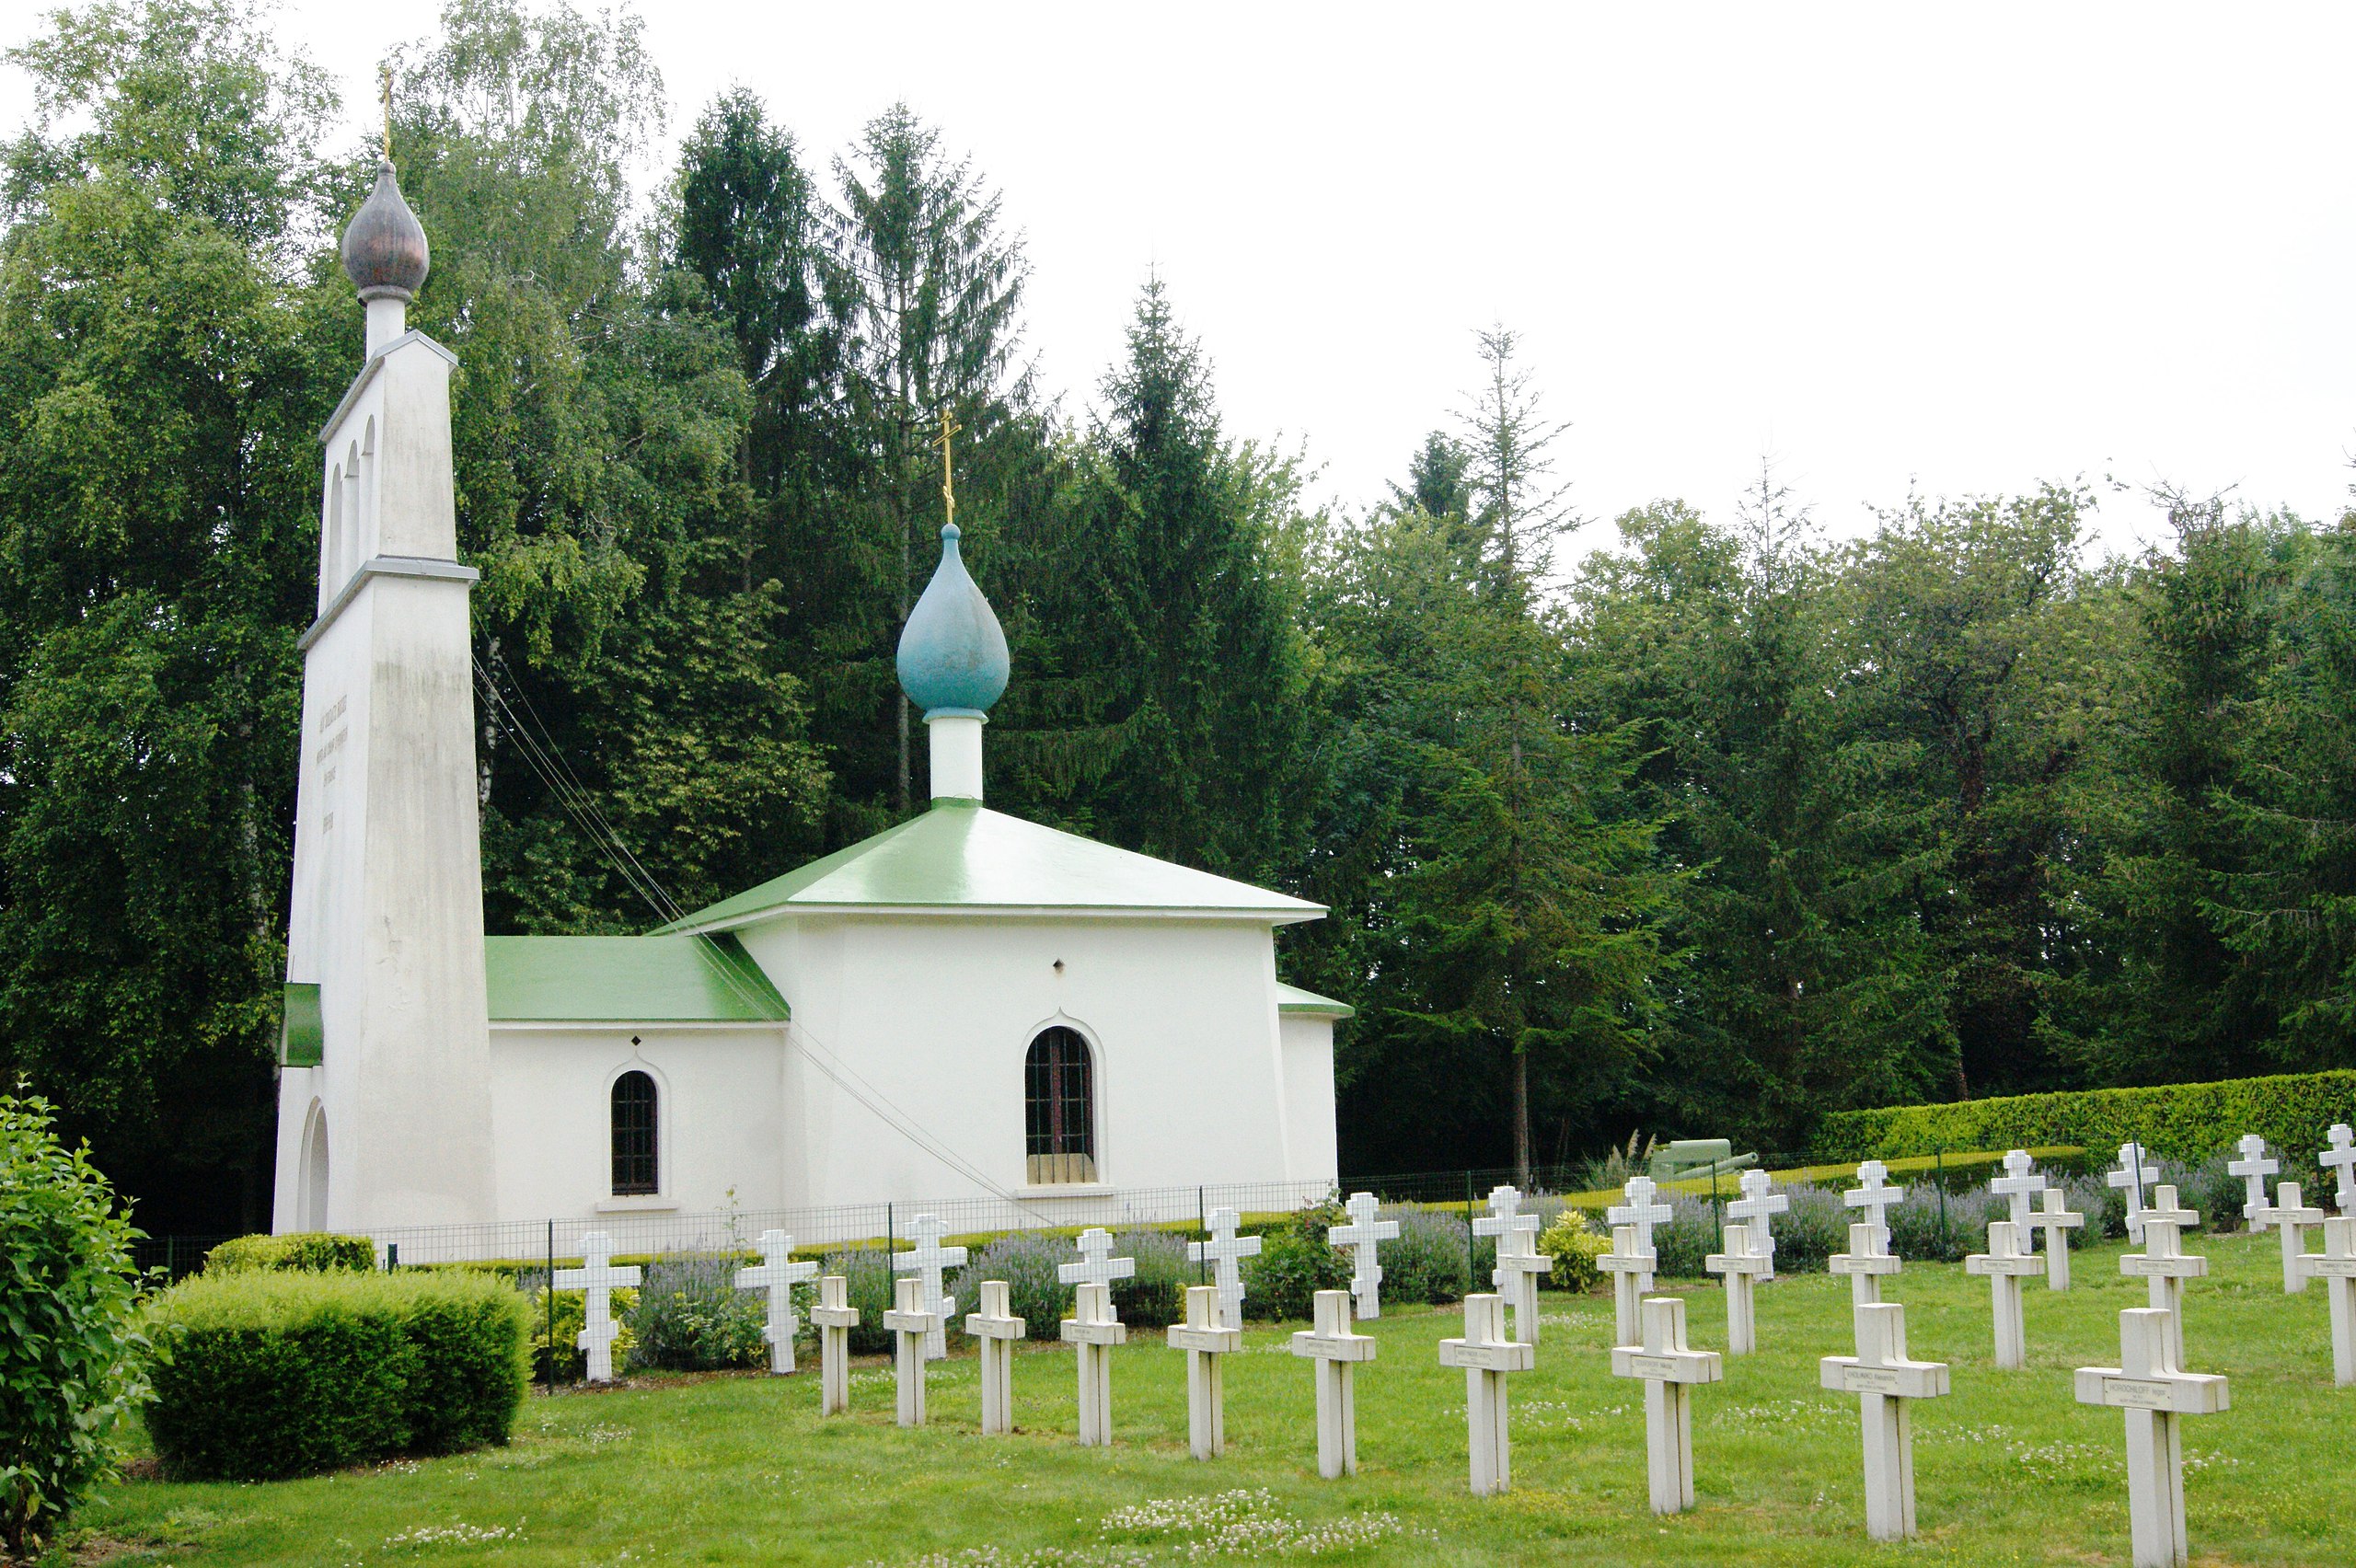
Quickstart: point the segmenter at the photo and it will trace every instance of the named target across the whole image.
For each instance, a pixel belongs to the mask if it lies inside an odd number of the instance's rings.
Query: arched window
[[[1092,1074],[1089,1048],[1080,1033],[1068,1028],[1057,1027],[1045,1030],[1032,1042],[1026,1057],[1026,1133],[1027,1181],[1037,1185],[1092,1182],[1097,1179],[1093,1147]]]
[[[618,1196],[658,1193],[659,1190],[657,1091],[652,1077],[644,1071],[631,1070],[619,1075],[611,1090],[611,1150],[612,1193]]]

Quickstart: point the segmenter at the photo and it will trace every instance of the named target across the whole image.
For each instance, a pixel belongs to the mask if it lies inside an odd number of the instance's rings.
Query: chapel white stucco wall
[[[1053,1193],[1026,1186],[1023,1062],[1031,1041],[1057,1023],[1077,1030],[1092,1047],[1099,1183],[1123,1188],[1333,1178],[1330,1088],[1325,1090],[1328,1127],[1317,1147],[1298,1151],[1277,1015],[1272,930],[1263,922],[1068,916],[1048,918],[963,912],[953,915],[797,916],[764,921],[737,934],[791,1004],[799,1049],[785,1063],[788,1204],[797,1205],[956,1196],[979,1192],[974,1182],[883,1121],[811,1062],[824,1058],[880,1093],[897,1113],[1010,1191]]]
[[[784,1170],[789,1148],[783,1076],[787,1046],[780,1025],[501,1025],[491,1029],[493,1127],[498,1147],[499,1210],[504,1219],[582,1218],[634,1211],[701,1213],[789,1206]],[[611,1191],[611,1089],[616,1078],[632,1068],[648,1072],[657,1084],[658,1194],[616,1199]]]
[[[1282,1014],[1280,1025],[1288,1107],[1291,1121],[1291,1144],[1294,1160],[1312,1171],[1330,1176],[1338,1173],[1337,1130],[1334,1073],[1334,1019],[1326,1014]]]

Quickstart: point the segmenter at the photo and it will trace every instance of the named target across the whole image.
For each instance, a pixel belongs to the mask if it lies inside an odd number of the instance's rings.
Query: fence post
[[[547,1275],[545,1283],[546,1328],[548,1346],[547,1377],[548,1392],[552,1398],[556,1383],[555,1307],[553,1217],[547,1223]]]
[[[1198,1184],[1198,1227],[1206,1242],[1210,1239],[1207,1225],[1207,1188]],[[1209,1284],[1209,1269],[1208,1253],[1207,1250],[1198,1262],[1198,1283]]]
[[[887,1201],[886,1211],[886,1274],[887,1291],[890,1286],[891,1274],[890,1270],[891,1255],[896,1249],[895,1239],[894,1205]]]
[[[387,1273],[398,1271],[398,1250],[397,1242],[387,1242],[386,1269]]]
[[[1723,1231],[1719,1205],[1718,1177],[1719,1173],[1717,1162],[1714,1160],[1711,1166],[1711,1205],[1713,1214],[1714,1234],[1716,1238],[1715,1245],[1720,1251],[1724,1251]]]
[[[1934,1184],[1938,1196],[1943,1247],[1949,1254],[1953,1252],[1952,1234],[1947,1207],[1944,1174],[1944,1145],[1934,1145]]]

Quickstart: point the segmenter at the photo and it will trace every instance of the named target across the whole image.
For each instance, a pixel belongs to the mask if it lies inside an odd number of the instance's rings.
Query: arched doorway
[[[316,1100],[312,1105],[306,1132],[301,1171],[298,1213],[300,1229],[312,1232],[327,1229],[329,1220],[329,1132],[323,1108]]]

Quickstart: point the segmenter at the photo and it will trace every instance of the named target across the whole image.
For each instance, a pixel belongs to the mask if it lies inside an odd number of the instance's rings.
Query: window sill
[[[642,1194],[608,1197],[596,1203],[594,1206],[596,1213],[659,1212],[676,1211],[680,1205],[676,1199],[658,1194]]]
[[[1014,1195],[1020,1198],[1041,1198],[1098,1196],[1109,1194],[1116,1190],[1111,1185],[1101,1182],[1023,1185],[1014,1189]]]

